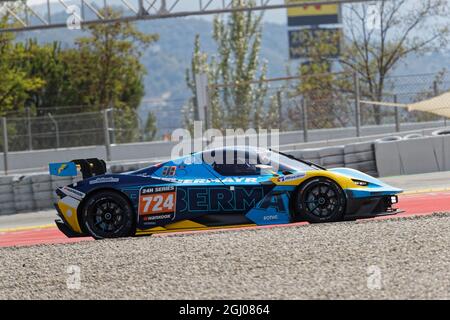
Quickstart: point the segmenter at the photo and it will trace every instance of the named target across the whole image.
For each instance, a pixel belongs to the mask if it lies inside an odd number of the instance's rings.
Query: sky
[[[283,25],[287,25],[287,16],[286,9],[279,9],[275,10],[267,10],[264,14],[264,21]],[[179,0],[176,6],[176,11],[189,11],[198,10],[200,0]],[[121,0],[86,0],[90,3],[95,3],[99,5],[97,6],[102,8],[104,1],[110,5],[120,5],[125,7]],[[59,0],[49,0],[52,4],[52,12],[65,11],[64,7],[59,2]],[[43,10],[45,7],[46,0],[27,0],[31,6],[41,5]],[[221,5],[223,0],[212,0],[212,3],[209,9],[216,8]],[[69,5],[76,5],[81,6],[81,0],[63,0]],[[406,8],[411,8],[422,0],[408,0]],[[276,5],[283,4],[285,0],[269,0],[271,5]],[[214,15],[206,15],[204,16],[196,16],[197,18],[201,19],[212,20]],[[139,0],[127,0],[127,2],[132,4],[136,8]],[[167,7],[169,7],[178,0],[166,0]],[[148,5],[156,0],[144,0],[142,0]],[[158,7],[162,0],[157,0]],[[203,4],[209,1],[203,0]],[[262,0],[256,0],[257,4]]]
[[[282,24],[286,24],[286,9],[279,9],[277,10],[269,10],[265,12],[264,19],[267,22]],[[194,7],[197,8],[198,0],[181,0],[177,6],[180,10],[193,10],[192,7],[193,3],[195,3]],[[52,8],[53,11],[53,7],[59,11],[63,11],[63,7],[58,0],[49,0],[53,3]],[[47,0],[28,0],[28,4],[32,6],[36,5],[45,4]],[[74,4],[78,5],[82,2],[79,0],[63,0],[68,4]],[[284,0],[271,0],[271,4],[280,4],[284,2]],[[107,3],[120,3],[120,0],[107,0]],[[94,1],[99,4],[103,4],[103,0],[89,0],[90,3]],[[133,5],[137,4],[137,0],[126,0]],[[212,16],[199,16],[200,18],[205,19],[212,19]],[[170,6],[170,4],[174,2],[174,0],[167,0],[167,5]],[[221,3],[223,0],[212,0],[216,3]],[[152,2],[154,0],[148,0],[148,2]]]

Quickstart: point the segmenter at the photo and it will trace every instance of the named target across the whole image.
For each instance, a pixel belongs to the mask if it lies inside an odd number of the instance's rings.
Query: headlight
[[[368,186],[369,184],[368,182],[360,180],[354,179],[351,180],[357,185],[360,186]]]

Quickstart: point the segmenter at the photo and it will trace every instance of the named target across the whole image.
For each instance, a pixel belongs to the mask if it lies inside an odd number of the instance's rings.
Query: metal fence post
[[[32,139],[32,134],[31,117],[31,112],[30,107],[28,107],[26,108],[27,118],[27,126],[28,144],[28,148],[29,150],[33,150]]]
[[[8,162],[8,138],[7,125],[7,121],[6,117],[2,117],[2,121],[3,137],[3,146],[4,166],[4,172],[6,176],[8,173],[8,167],[9,169]]]
[[[400,109],[397,105],[397,107],[394,107],[395,111],[395,118],[396,132],[400,132]],[[396,94],[394,96],[394,103],[396,103],[398,102],[398,98]]]
[[[208,83],[208,81],[205,89],[206,91],[206,96],[205,115],[205,130],[211,129],[213,126],[213,119],[211,102],[211,98],[210,87]]]
[[[439,94],[439,90],[438,83],[435,79],[435,81],[433,81],[433,92],[435,97],[437,97]],[[447,126],[447,118],[445,117],[443,118],[444,122],[444,126]]]
[[[106,110],[103,110],[104,130],[104,138],[106,153],[107,161],[111,161],[111,150],[110,133],[108,117],[108,109],[104,109]]]
[[[133,111],[138,122],[139,128],[139,140],[140,142],[144,142],[145,141],[145,137],[146,129],[144,124],[137,110],[133,110]],[[114,140],[112,143],[113,144],[115,144]]]
[[[138,0],[138,7],[139,5],[138,11],[138,15],[140,16],[144,16],[146,12],[144,7],[144,3],[142,2],[145,0]]]
[[[302,101],[302,110],[303,128],[304,142],[308,142],[308,109],[306,101],[306,98],[303,98]]]
[[[208,100],[209,100],[208,87],[208,75],[205,73],[195,74],[196,96],[196,105],[195,120],[202,121],[206,123],[206,130],[208,128],[206,113],[210,112],[207,109],[209,105]]]
[[[60,141],[59,128],[58,124],[56,120],[52,115],[51,113],[48,113],[49,118],[50,118],[53,123],[55,127],[56,143],[56,148],[59,149],[60,145]]]
[[[279,126],[280,132],[282,129],[282,117],[283,119],[282,112],[282,100],[281,91],[277,91],[276,97],[277,97],[278,112],[278,116]]]
[[[112,144],[115,144],[116,138],[115,134],[116,134],[115,120],[114,113],[114,105],[112,101],[111,102],[109,106],[111,114],[111,129],[110,127],[111,136],[110,140]]]
[[[360,79],[358,74],[354,73],[353,78],[354,76],[355,101],[355,118],[356,136],[359,137],[361,136],[361,110],[360,97],[361,99],[360,92]]]

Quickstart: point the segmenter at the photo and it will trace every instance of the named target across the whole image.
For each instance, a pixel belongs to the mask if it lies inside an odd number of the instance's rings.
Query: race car
[[[55,205],[59,218],[55,224],[68,237],[92,236],[96,239],[112,238],[169,232],[247,226],[286,224],[302,221],[313,223],[333,222],[396,214],[400,211],[394,207],[402,190],[388,185],[377,179],[354,169],[344,168],[327,169],[313,163],[273,150],[243,147],[213,149],[195,153],[135,171],[118,174],[107,174],[105,161],[97,159],[74,160],[70,162],[49,164],[51,174],[60,176],[77,175],[81,171],[83,179],[70,185],[57,188],[56,193],[59,199]]]

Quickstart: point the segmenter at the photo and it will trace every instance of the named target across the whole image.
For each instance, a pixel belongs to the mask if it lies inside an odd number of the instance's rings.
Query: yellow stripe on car
[[[179,227],[186,226],[185,228],[177,228],[165,229],[169,226],[161,227],[156,227],[151,229],[145,230],[137,230],[136,235],[149,235],[153,234],[174,233],[181,232],[198,231],[202,231],[226,229],[240,228],[249,227],[253,227],[257,225],[255,224],[229,225],[230,226],[216,226],[212,227],[199,224],[190,220],[179,221],[184,224],[180,224],[176,223]],[[198,225],[198,227],[186,227],[190,225],[191,226]]]
[[[64,217],[64,218],[73,230],[74,231],[78,233],[82,233],[79,223],[78,219],[77,210],[80,201],[77,200],[71,197],[66,196],[57,203],[57,205]]]
[[[318,171],[309,171],[309,172],[293,174],[291,178],[288,174],[288,176],[276,177],[272,178],[272,182],[280,186],[297,186],[303,183],[303,182],[312,178],[321,177],[329,178],[338,184],[342,189],[355,188],[363,188],[355,183],[351,178],[344,176],[334,172],[328,171],[316,170]]]

